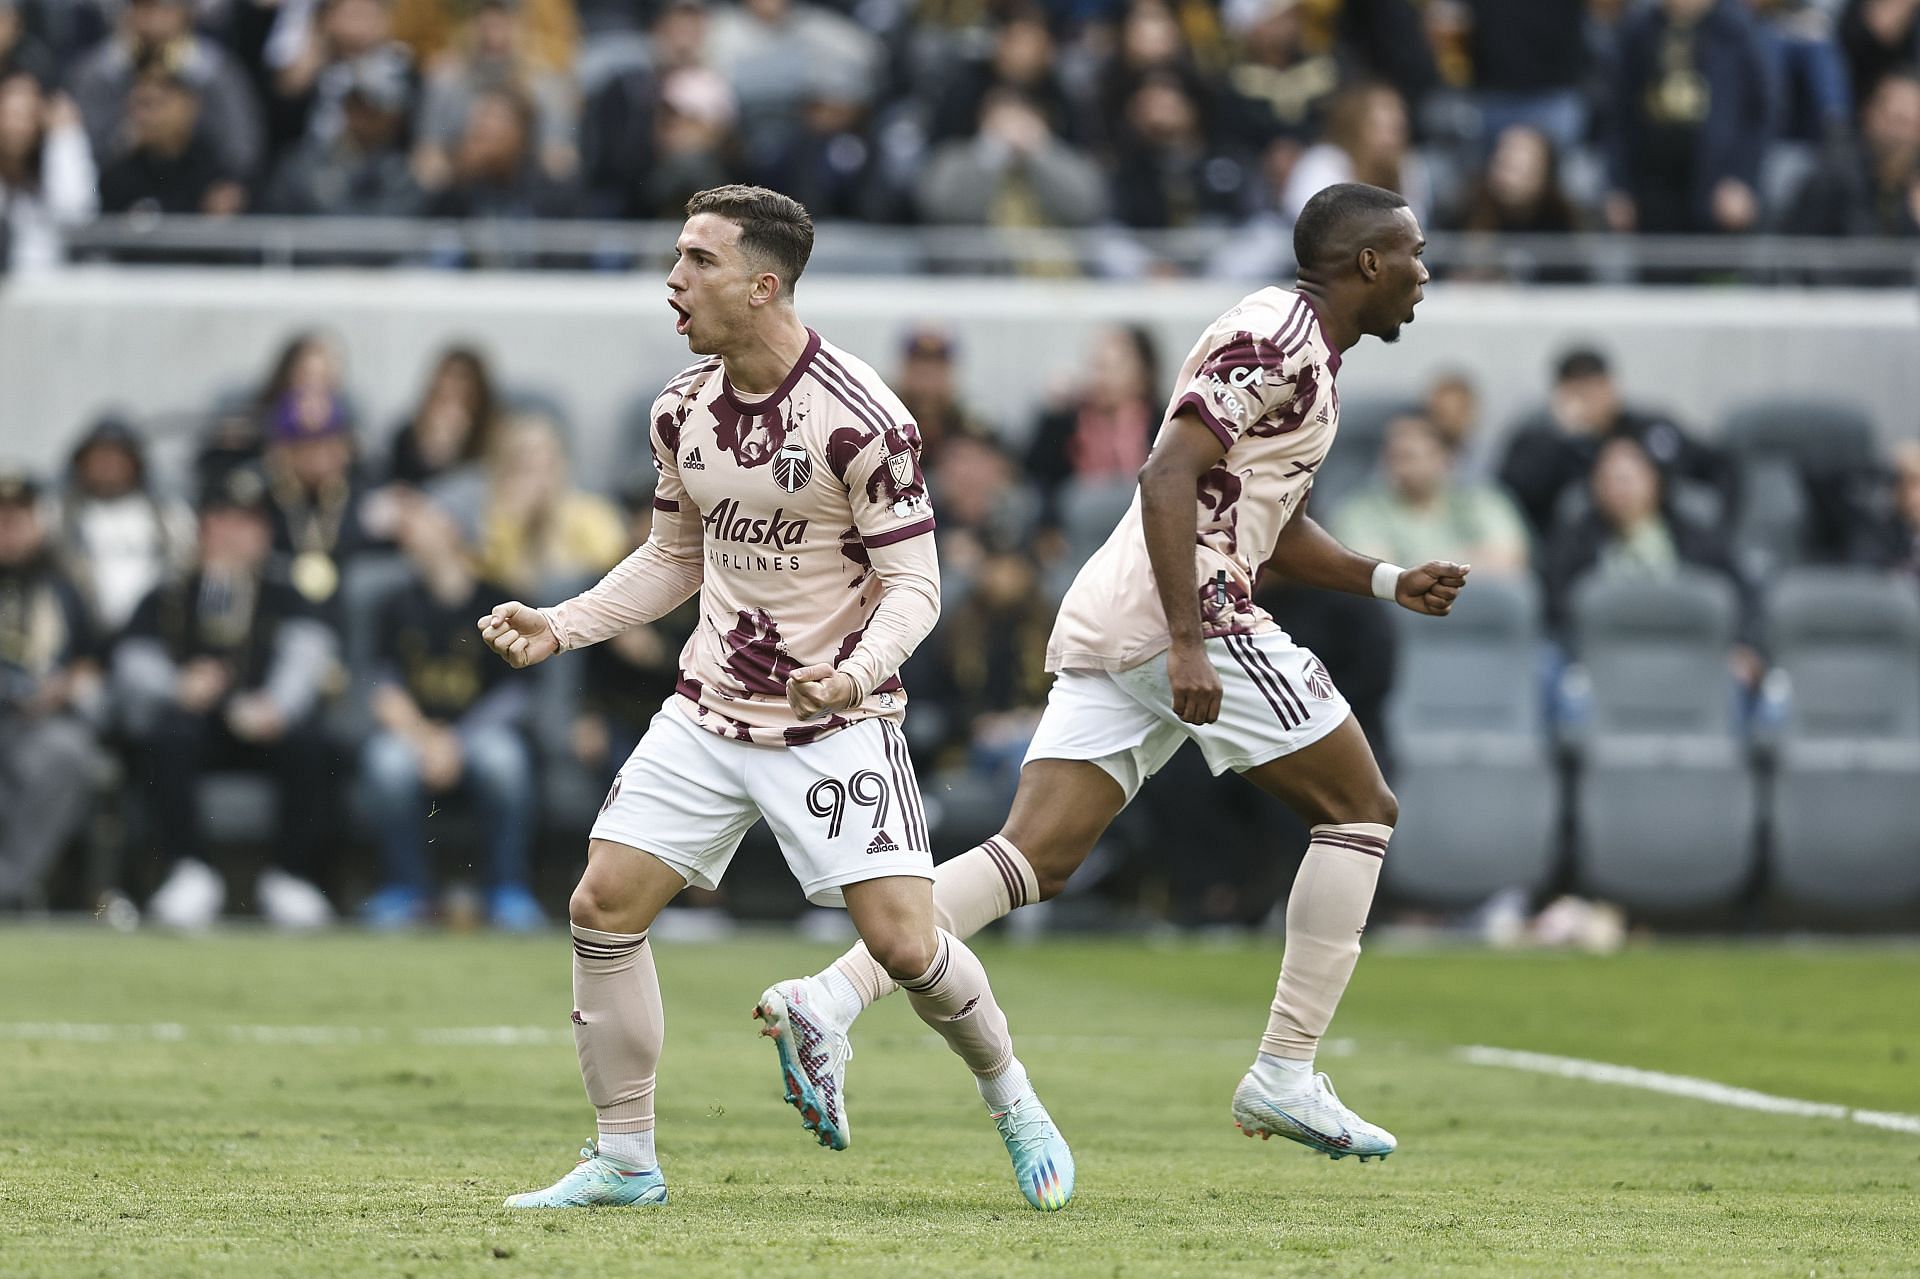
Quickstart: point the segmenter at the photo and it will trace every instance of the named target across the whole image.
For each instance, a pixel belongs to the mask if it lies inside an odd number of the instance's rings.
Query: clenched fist
[[[522,669],[545,660],[559,651],[558,640],[544,616],[536,609],[516,601],[510,601],[498,605],[477,623],[484,641],[515,669]]]

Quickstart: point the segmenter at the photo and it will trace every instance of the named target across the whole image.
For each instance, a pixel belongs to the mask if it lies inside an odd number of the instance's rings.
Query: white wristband
[[[1396,565],[1384,561],[1377,564],[1372,571],[1371,592],[1378,599],[1392,601],[1396,598],[1398,580],[1405,570]]]

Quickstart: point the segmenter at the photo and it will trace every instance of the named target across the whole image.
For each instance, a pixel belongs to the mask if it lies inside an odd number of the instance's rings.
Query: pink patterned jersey
[[[1272,553],[1281,530],[1303,502],[1338,428],[1338,401],[1333,381],[1340,362],[1305,296],[1272,286],[1249,295],[1211,324],[1187,356],[1160,429],[1164,432],[1177,414],[1188,410],[1216,435],[1227,452],[1197,484],[1196,559],[1203,635],[1210,637],[1274,629],[1275,624],[1250,598],[1256,574]],[[1147,554],[1138,492],[1109,539],[1081,569],[1062,603],[1048,648],[1047,669],[1127,669],[1163,652],[1171,641]]]
[[[786,678],[802,666],[845,662],[866,633],[884,592],[868,552],[926,538],[928,565],[935,522],[919,462],[920,440],[905,408],[869,366],[809,331],[809,343],[782,387],[763,400],[749,402],[733,391],[717,358],[694,365],[674,379],[652,407],[651,441],[659,476],[655,509],[684,526],[696,518],[702,526],[701,623],[683,650],[676,705],[702,727],[740,741],[800,746],[867,717],[902,718],[906,699],[900,680],[888,669],[859,706],[805,723],[797,719],[786,702]]]

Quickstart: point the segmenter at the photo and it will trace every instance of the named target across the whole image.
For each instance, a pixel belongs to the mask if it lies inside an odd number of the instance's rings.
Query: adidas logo
[[[695,447],[687,453],[681,463],[681,468],[687,470],[705,470],[699,447]]]
[[[1330,413],[1328,405],[1322,404],[1316,418],[1316,423],[1320,425],[1328,424],[1330,420]]]
[[[882,853],[892,853],[901,851],[899,847],[885,831],[881,830],[874,838],[865,852],[870,856]]]

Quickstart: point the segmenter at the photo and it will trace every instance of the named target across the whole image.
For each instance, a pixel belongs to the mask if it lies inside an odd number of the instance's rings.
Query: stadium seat
[[[1893,912],[1920,900],[1920,841],[1914,826],[1920,782],[1920,597],[1910,582],[1869,570],[1801,570],[1784,576],[1773,597],[1770,631],[1776,665],[1791,690],[1771,801],[1773,832],[1773,885],[1784,899],[1801,906],[1844,912]]]
[[[1721,438],[1734,457],[1739,476],[1740,508],[1734,519],[1734,545],[1743,570],[1754,576],[1765,576],[1802,561],[1808,553],[1811,521],[1809,485],[1820,478],[1869,470],[1875,466],[1874,430],[1868,413],[1854,404],[1807,399],[1776,399],[1735,407],[1724,419]]]
[[[1402,897],[1437,906],[1463,906],[1516,886],[1532,892],[1542,888],[1555,870],[1562,797],[1544,721],[1540,683],[1536,675],[1541,634],[1539,593],[1529,579],[1476,579],[1446,620],[1399,612],[1398,671],[1388,712],[1395,762],[1393,785],[1403,813],[1384,871],[1388,888]]]
[[[1738,614],[1733,588],[1719,576],[1689,571],[1670,582],[1591,579],[1576,590],[1573,605],[1575,650],[1592,689],[1576,803],[1578,877],[1592,894],[1648,911],[1695,911],[1730,905],[1752,877],[1757,826],[1756,786],[1745,742],[1736,729],[1734,686],[1726,665]]]

